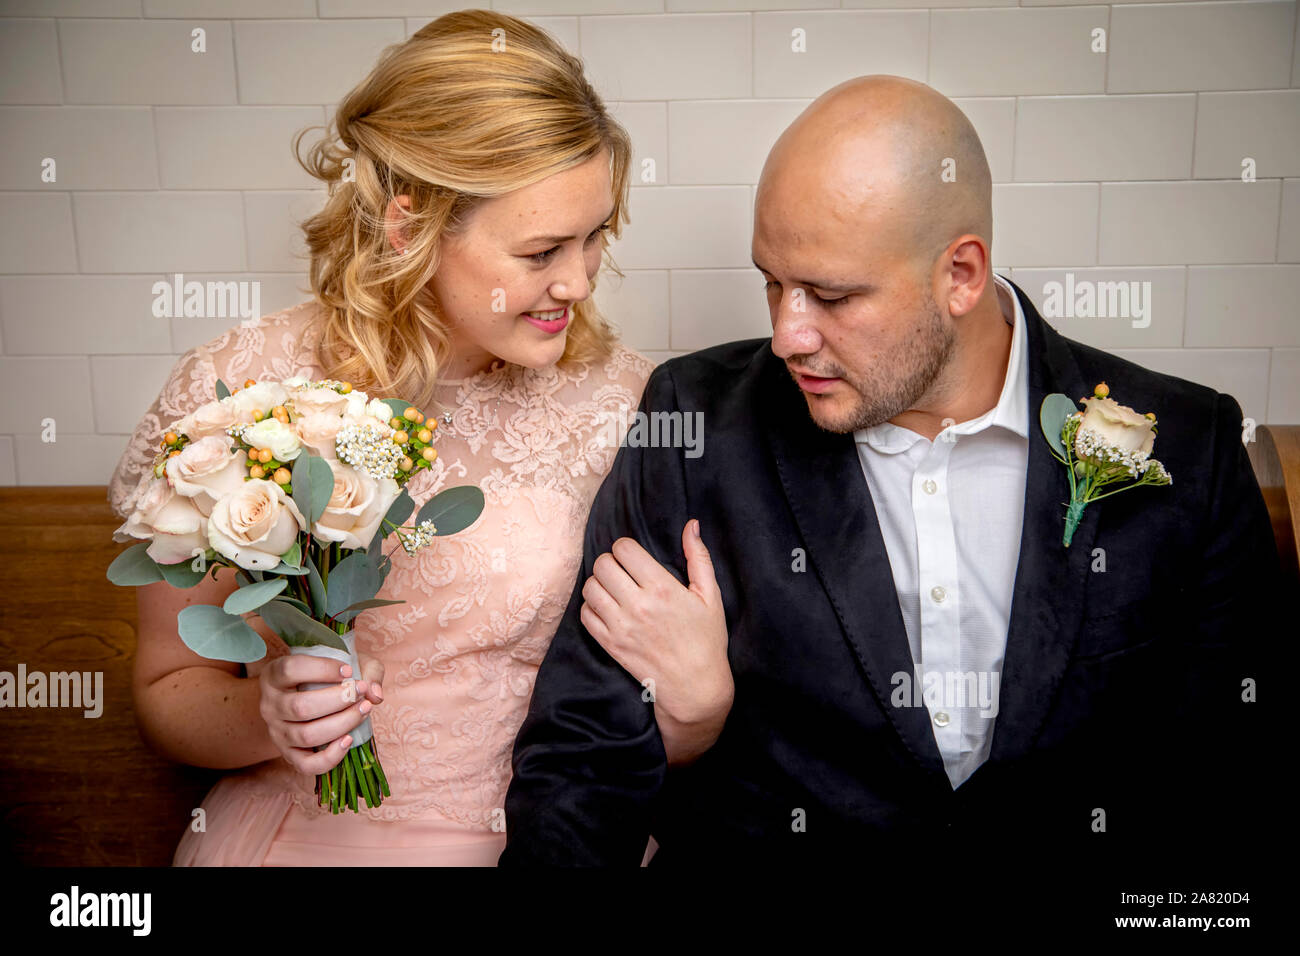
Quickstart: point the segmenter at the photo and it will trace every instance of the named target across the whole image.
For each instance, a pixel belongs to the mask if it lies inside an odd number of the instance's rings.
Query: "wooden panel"
[[[1284,575],[1293,583],[1300,582],[1300,562],[1297,557],[1297,543],[1300,539],[1300,425],[1263,425],[1256,428],[1255,442],[1247,442],[1247,450],[1270,515]]]
[[[103,672],[102,715],[87,719],[81,709],[47,707],[0,710],[6,745],[0,752],[0,859],[27,865],[167,865],[194,809],[220,773],[173,764],[149,750],[138,736],[132,703],[131,670],[136,637],[136,589],[115,587],[105,578],[106,567],[127,545],[112,542],[112,531],[122,523],[108,506],[104,486],[0,488],[0,562],[4,576],[4,595],[0,605],[0,670],[16,674],[20,663],[30,672]]]

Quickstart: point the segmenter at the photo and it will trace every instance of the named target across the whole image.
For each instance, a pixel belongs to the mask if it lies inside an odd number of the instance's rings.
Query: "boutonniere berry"
[[[1173,479],[1159,460],[1150,457],[1157,432],[1155,415],[1149,412],[1142,415],[1110,398],[1108,386],[1104,382],[1097,385],[1092,396],[1079,400],[1086,408],[1080,412],[1069,397],[1061,393],[1046,395],[1040,409],[1040,425],[1054,456],[1066,466],[1072,495],[1067,507],[1063,544],[1068,548],[1087,503],[1143,485],[1170,485]]]

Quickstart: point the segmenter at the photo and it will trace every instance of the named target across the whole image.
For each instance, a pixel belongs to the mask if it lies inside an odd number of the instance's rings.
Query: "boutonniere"
[[[1087,503],[1143,485],[1169,485],[1173,480],[1160,461],[1150,458],[1157,432],[1155,415],[1149,412],[1142,415],[1110,398],[1108,386],[1104,382],[1097,385],[1093,396],[1080,399],[1086,410],[1079,412],[1070,398],[1062,393],[1051,393],[1044,398],[1040,411],[1040,425],[1054,456],[1066,466],[1071,490],[1071,497],[1066,514],[1063,544],[1068,548]]]

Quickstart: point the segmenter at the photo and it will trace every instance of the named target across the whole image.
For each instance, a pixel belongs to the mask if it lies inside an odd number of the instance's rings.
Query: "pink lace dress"
[[[445,486],[473,483],[483,490],[487,507],[474,526],[411,555],[393,544],[392,570],[378,596],[407,603],[365,611],[356,619],[357,649],[384,661],[384,701],[371,714],[377,746],[393,793],[378,808],[333,815],[317,806],[311,776],[299,775],[280,757],[225,776],[205,797],[206,833],[186,830],[174,856],[176,865],[494,865],[505,843],[503,810],[513,741],[526,713],[534,677],[571,595],[581,563],[582,537],[590,504],[618,449],[609,439],[611,417],[636,406],[653,363],[620,345],[607,359],[579,367],[533,370],[502,364],[464,380],[441,382],[436,412],[452,411],[450,425],[439,420],[438,461],[406,485],[417,507]],[[217,376],[234,389],[248,379],[323,378],[316,351],[320,331],[318,305],[310,301],[234,329],[181,357],[153,405],[139,422],[110,482],[109,501],[123,519],[130,513],[164,429],[199,405],[214,399]],[[251,677],[284,648],[282,644],[247,669]]]

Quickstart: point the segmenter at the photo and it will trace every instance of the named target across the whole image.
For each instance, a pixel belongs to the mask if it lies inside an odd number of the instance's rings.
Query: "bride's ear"
[[[409,195],[402,194],[391,200],[386,210],[385,217],[386,236],[390,245],[395,251],[403,254],[406,250],[408,240],[404,232],[402,210],[410,211],[411,201]]]

